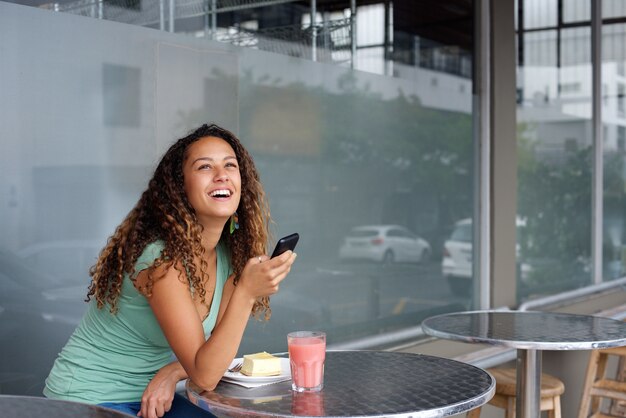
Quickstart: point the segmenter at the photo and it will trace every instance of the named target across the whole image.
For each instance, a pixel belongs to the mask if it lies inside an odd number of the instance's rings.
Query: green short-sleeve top
[[[173,360],[171,349],[145,297],[137,291],[129,276],[125,274],[121,293],[118,300],[118,311],[114,316],[106,306],[100,310],[93,299],[79,325],[57,358],[46,381],[44,393],[47,397],[95,404],[106,402],[136,402],[140,400],[144,390],[157,371]],[[205,338],[209,337],[216,323],[224,285],[231,272],[228,250],[220,242],[217,247],[217,273],[215,290],[209,313],[203,323]],[[157,241],[146,246],[135,265],[135,274],[151,266],[164,250],[163,241]]]

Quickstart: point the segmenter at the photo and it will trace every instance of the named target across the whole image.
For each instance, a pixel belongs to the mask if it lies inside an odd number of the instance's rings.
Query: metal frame
[[[604,179],[602,112],[601,94],[602,90],[601,80],[602,64],[602,0],[591,0],[591,41],[592,63],[592,113],[593,147],[592,188],[592,241],[591,245],[593,273],[592,279],[595,284],[603,282],[602,271],[603,216],[603,177]]]
[[[518,307],[519,311],[535,310],[548,307],[554,309],[568,305],[574,302],[588,300],[590,296],[612,293],[618,291],[626,291],[626,277],[612,281],[593,285],[554,295],[525,302]]]
[[[592,296],[598,296],[626,290],[626,278],[622,278],[614,281],[593,285],[563,293],[533,300],[524,303],[519,306],[517,310],[521,311],[536,310],[547,308],[555,309],[576,302],[587,300]],[[421,325],[397,331],[373,336],[338,344],[329,345],[329,348],[336,349],[364,349],[392,345],[394,344],[399,345],[407,341],[425,337]],[[515,359],[515,353],[511,351],[490,356],[486,359],[476,360],[485,367],[489,367]],[[626,312],[611,317],[622,319],[626,317]],[[507,310],[507,307],[501,307],[496,310]],[[473,361],[472,364],[478,364]],[[414,345],[414,342],[409,344]]]
[[[477,82],[475,100],[478,102],[474,108],[479,109],[476,138],[479,149],[477,153],[479,172],[477,181],[478,185],[477,189],[479,195],[477,212],[479,219],[479,228],[474,224],[474,238],[473,248],[478,248],[478,263],[474,262],[474,277],[479,277],[477,294],[479,299],[474,304],[480,309],[487,309],[491,307],[491,266],[490,262],[491,248],[491,97],[491,56],[490,45],[491,27],[490,4],[489,0],[479,0],[477,6],[476,15],[480,22],[475,25],[477,29],[476,39],[478,45],[475,62],[476,74],[475,81]]]

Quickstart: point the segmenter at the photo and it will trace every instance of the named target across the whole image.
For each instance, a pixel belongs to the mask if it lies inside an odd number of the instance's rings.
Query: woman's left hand
[[[172,403],[176,389],[176,385],[181,378],[178,370],[182,368],[178,362],[166,366],[157,372],[146,388],[142,396],[141,403],[141,409],[136,416],[146,418],[160,418],[171,409]]]

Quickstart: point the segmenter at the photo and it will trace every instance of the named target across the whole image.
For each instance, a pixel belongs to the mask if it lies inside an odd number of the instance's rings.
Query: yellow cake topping
[[[250,376],[272,376],[281,374],[281,365],[280,358],[274,356],[266,352],[260,352],[243,356],[243,365],[240,372],[245,375]]]

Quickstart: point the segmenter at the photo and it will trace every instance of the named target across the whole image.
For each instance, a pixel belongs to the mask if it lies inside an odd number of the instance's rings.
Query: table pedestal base
[[[517,354],[517,365],[516,416],[519,418],[533,418],[540,417],[540,398],[542,359],[541,351],[527,349],[518,349]]]

